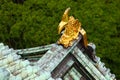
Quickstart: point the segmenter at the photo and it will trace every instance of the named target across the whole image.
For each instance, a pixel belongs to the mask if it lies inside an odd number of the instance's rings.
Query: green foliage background
[[[16,49],[17,48],[24,48],[38,46],[53,43],[57,41],[59,37],[57,33],[57,27],[59,22],[60,22],[62,15],[64,11],[67,7],[71,7],[71,10],[70,15],[72,15],[79,19],[79,20],[82,24],[82,27],[86,30],[88,38],[88,41],[93,42],[96,44],[97,48],[97,55],[101,58],[104,63],[105,61],[106,66],[110,68],[112,73],[115,73],[116,77],[120,79],[120,29],[120,0],[64,0],[25,0],[24,4],[16,4],[9,0],[0,0],[0,42],[2,42]]]

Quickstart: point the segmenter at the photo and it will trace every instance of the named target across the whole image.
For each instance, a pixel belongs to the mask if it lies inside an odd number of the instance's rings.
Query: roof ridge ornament
[[[60,34],[64,28],[64,31],[61,37],[58,41],[58,42],[56,43],[61,44],[66,48],[70,46],[72,46],[74,40],[78,39],[79,32],[83,37],[83,43],[86,48],[88,44],[87,39],[86,32],[81,26],[81,22],[78,21],[78,19],[76,19],[72,16],[68,16],[70,9],[70,7],[66,9],[62,17],[62,19],[58,26],[58,33]]]

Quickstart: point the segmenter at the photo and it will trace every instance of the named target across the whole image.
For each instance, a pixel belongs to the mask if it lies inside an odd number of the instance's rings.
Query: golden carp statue
[[[76,19],[72,16],[69,17],[68,15],[70,8],[67,8],[64,13],[61,21],[59,24],[58,29],[58,33],[60,34],[63,29],[65,29],[61,37],[58,41],[58,42],[56,43],[61,44],[66,48],[70,46],[72,46],[74,40],[77,39],[78,39],[78,36],[80,32],[83,36],[83,39],[86,39],[84,41],[84,45],[87,46],[87,42],[86,33],[84,30],[84,29],[81,28],[81,23],[77,20],[79,19]]]

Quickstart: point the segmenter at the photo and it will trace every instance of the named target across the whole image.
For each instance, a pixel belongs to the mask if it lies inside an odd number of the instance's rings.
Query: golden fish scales
[[[79,19],[76,19],[72,16],[68,17],[68,13],[70,9],[71,8],[67,8],[64,13],[61,21],[59,24],[58,29],[58,33],[59,33],[65,28],[64,32],[61,37],[58,41],[58,42],[56,43],[61,44],[65,47],[68,48],[66,47],[72,46],[73,41],[76,39],[78,39],[79,32],[80,33],[83,35],[86,35],[82,37],[85,38],[85,42],[84,40],[85,45],[87,45],[86,34],[86,33],[81,27],[81,23],[77,20]]]

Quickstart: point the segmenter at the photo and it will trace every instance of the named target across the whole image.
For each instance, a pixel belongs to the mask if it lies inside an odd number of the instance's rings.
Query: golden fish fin
[[[68,8],[64,11],[64,13],[62,17],[62,21],[67,22],[68,22],[68,20],[69,16],[68,16],[70,9],[70,7]]]
[[[67,24],[69,19],[67,18],[69,18],[68,13],[69,15],[70,8],[67,8],[64,13],[61,21],[58,26],[58,34],[60,34],[63,29],[64,29],[66,24]]]

